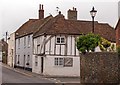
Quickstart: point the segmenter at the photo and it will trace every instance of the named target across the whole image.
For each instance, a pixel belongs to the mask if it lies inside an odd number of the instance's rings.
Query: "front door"
[[[44,59],[45,58],[41,57],[41,73],[43,73],[43,67]]]

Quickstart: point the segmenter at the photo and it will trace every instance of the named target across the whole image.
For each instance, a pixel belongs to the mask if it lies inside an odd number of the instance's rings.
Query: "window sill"
[[[56,45],[65,45],[65,43],[61,44],[63,43],[56,43]]]

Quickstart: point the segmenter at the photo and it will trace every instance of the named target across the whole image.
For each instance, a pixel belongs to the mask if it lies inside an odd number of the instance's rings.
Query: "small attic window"
[[[56,39],[56,44],[65,44],[65,37],[63,36],[57,36]]]

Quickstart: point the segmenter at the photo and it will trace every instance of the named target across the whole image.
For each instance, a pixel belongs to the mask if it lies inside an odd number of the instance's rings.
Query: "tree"
[[[120,57],[120,46],[117,46],[117,51],[119,59]]]
[[[101,39],[99,35],[92,34],[94,33],[90,33],[86,35],[81,35],[77,40],[77,48],[80,52],[85,53],[90,51],[94,52],[96,47],[100,44],[98,43],[102,40]]]
[[[88,33],[90,34],[78,36],[80,37],[77,39],[77,48],[80,52],[84,53],[92,51],[93,52],[94,52],[96,47],[99,46],[101,51],[107,51],[108,47],[112,46],[111,45],[111,42],[110,42],[104,38],[103,38],[98,35],[92,33]]]
[[[103,51],[107,51],[107,48],[111,46],[111,42],[110,42],[107,40],[101,37],[101,39],[99,43],[100,50]]]

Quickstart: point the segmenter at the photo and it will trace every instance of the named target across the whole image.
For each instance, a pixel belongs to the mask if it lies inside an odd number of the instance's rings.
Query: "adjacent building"
[[[17,67],[25,69],[32,71],[32,63],[33,49],[32,51],[33,47],[33,32],[38,29],[40,25],[44,22],[43,20],[44,16],[44,12],[43,5],[40,5],[39,14],[39,19],[30,19],[19,28],[15,33],[15,67]]]
[[[115,29],[116,31],[116,42],[117,46],[120,46],[120,17],[119,19]]]
[[[15,33],[10,34],[10,37],[8,39],[8,54],[7,61],[8,59],[7,63],[9,66],[14,67],[15,58],[14,60],[15,56]]]
[[[6,64],[7,64],[7,60],[8,52],[8,43],[6,41],[5,42],[3,38],[0,42],[2,46],[2,62]]]

